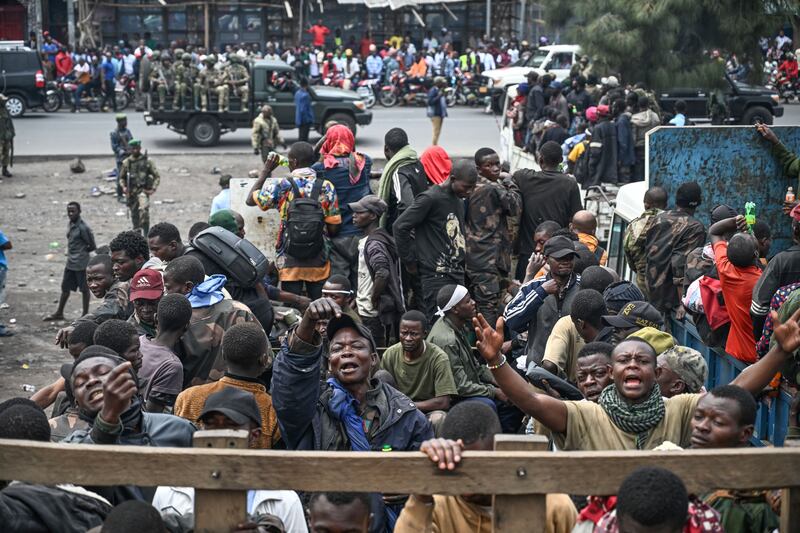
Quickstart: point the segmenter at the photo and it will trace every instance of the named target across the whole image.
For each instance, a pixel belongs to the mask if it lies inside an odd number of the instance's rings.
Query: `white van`
[[[547,73],[554,75],[558,81],[568,77],[572,66],[581,56],[580,46],[576,45],[550,45],[541,47],[533,51],[529,56],[521,58],[516,62],[503,68],[484,71],[482,75],[487,78],[490,92],[496,92],[503,89],[512,84],[518,84],[526,81],[528,72],[535,71],[541,75]]]

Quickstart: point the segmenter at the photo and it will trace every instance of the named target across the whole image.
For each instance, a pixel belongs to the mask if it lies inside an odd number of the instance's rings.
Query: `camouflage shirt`
[[[241,64],[232,64],[225,68],[223,72],[222,81],[224,83],[230,82],[232,85],[237,87],[246,85],[249,80],[249,74],[247,68]]]
[[[490,272],[499,271],[507,274],[510,270],[512,241],[508,223],[508,217],[518,215],[521,210],[522,200],[517,184],[508,176],[501,182],[494,182],[480,175],[475,189],[468,201],[465,224],[466,236],[466,265],[468,271],[479,272]]]
[[[239,323],[256,321],[256,317],[245,304],[234,300],[224,299],[210,306],[193,308],[191,321],[187,330],[181,339],[178,355],[184,365],[184,387],[205,383],[208,380],[216,380],[223,376],[225,367],[222,357],[222,338],[225,331],[234,325]]]
[[[198,80],[201,86],[206,89],[216,87],[221,80],[222,73],[218,70],[212,67],[208,67],[198,73]]]
[[[668,312],[678,307],[679,303],[678,289],[683,287],[687,256],[691,250],[704,244],[706,237],[706,232],[702,223],[684,211],[677,208],[658,214],[646,235],[645,249],[647,254],[645,277],[651,304],[662,312]]]
[[[130,191],[140,191],[149,189],[156,190],[160,183],[160,176],[153,162],[145,155],[132,155],[123,161],[120,173],[120,182],[125,184]]]
[[[683,285],[684,293],[693,282],[703,276],[708,275],[718,279],[718,275],[713,274],[712,270],[715,266],[712,245],[708,243],[703,246],[694,248],[687,254]]]
[[[132,302],[129,301],[129,283],[116,281],[109,289],[98,306],[89,313],[76,320],[72,325],[75,326],[78,322],[85,321],[92,321],[98,324],[98,325],[109,319],[115,319],[126,320],[134,314],[134,308]]]
[[[657,216],[662,210],[658,208],[652,208],[645,211],[638,217],[631,221],[625,233],[624,240],[624,251],[629,265],[635,272],[644,274],[646,263],[645,240],[648,231],[653,224]]]

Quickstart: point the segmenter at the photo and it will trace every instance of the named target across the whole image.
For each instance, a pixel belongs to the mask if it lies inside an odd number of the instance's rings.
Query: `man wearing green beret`
[[[149,197],[154,194],[160,183],[160,177],[154,163],[141,150],[141,141],[132,138],[128,144],[132,154],[123,161],[119,177],[130,213],[133,229],[142,231],[145,236],[149,233]]]
[[[116,186],[117,199],[121,203],[125,201],[122,191],[122,185],[120,179],[120,175],[122,163],[131,153],[129,144],[133,137],[131,132],[127,127],[127,116],[119,112],[116,116],[117,127],[110,133],[111,145],[112,150],[115,156],[117,177]]]

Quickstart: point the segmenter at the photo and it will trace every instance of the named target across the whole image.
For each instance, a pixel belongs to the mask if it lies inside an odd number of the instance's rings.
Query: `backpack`
[[[705,315],[711,329],[714,330],[730,322],[730,318],[723,298],[721,281],[706,275],[701,277],[699,283],[702,302]]]
[[[579,184],[584,185],[586,184],[590,177],[590,153],[589,142],[588,140],[580,141],[586,145],[584,150],[580,155],[575,163],[573,174]]]
[[[310,195],[306,197],[301,197],[299,189],[294,179],[290,177],[289,180],[292,186],[293,198],[289,204],[285,226],[285,252],[290,256],[297,259],[310,259],[320,254],[323,248],[324,220],[324,214],[319,201],[319,196],[322,186],[322,178],[316,178]]]
[[[220,267],[230,279],[242,287],[247,288],[255,286],[266,274],[268,266],[268,260],[254,244],[221,227],[214,226],[200,232],[191,242],[192,246],[201,252]]]

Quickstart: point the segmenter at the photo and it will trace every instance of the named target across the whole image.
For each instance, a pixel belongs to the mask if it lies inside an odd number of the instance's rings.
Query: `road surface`
[[[114,113],[84,113],[74,114],[64,110],[53,114],[31,111],[14,122],[16,130],[15,155],[85,155],[111,153],[109,133],[115,126]],[[371,125],[359,129],[357,136],[357,149],[374,157],[383,158],[383,136],[393,126],[405,129],[414,148],[420,151],[429,146],[432,132],[430,122],[423,107],[407,107],[383,108],[378,105],[373,108],[373,121]],[[485,115],[480,108],[458,107],[449,110],[450,115],[444,122],[440,143],[454,157],[471,157],[477,149],[485,146],[499,148],[499,116]],[[223,135],[219,147],[199,148],[191,146],[185,137],[167,129],[165,125],[146,127],[141,113],[128,110],[129,127],[136,138],[141,139],[145,149],[154,154],[190,152],[250,152],[250,129],[245,129]],[[286,130],[281,133],[289,143],[297,140],[297,130]],[[312,143],[319,137],[312,131]]]

